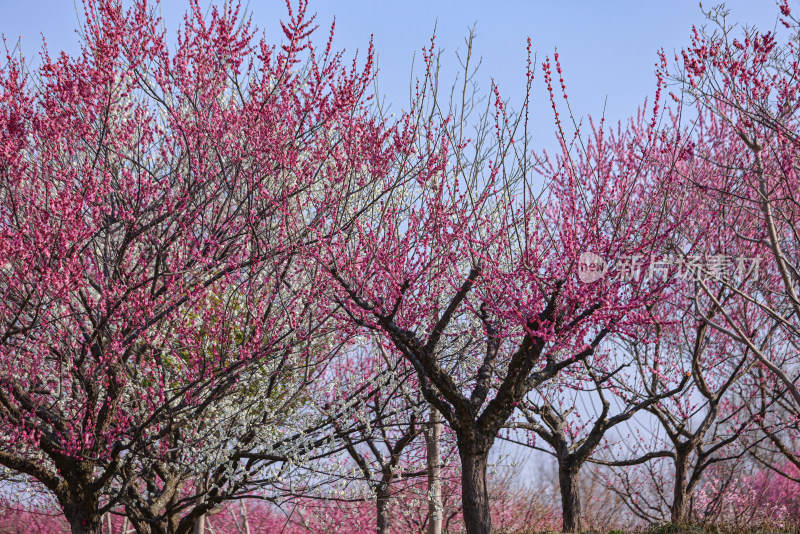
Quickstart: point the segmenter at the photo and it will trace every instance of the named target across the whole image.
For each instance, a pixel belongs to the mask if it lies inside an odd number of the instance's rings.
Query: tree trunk
[[[381,482],[377,492],[376,506],[377,518],[377,534],[388,534],[390,526],[389,509],[390,500],[389,489],[389,483],[385,482]]]
[[[192,531],[193,534],[205,534],[205,518],[205,514],[198,516],[194,523]],[[202,495],[198,497],[196,501],[198,505],[202,505],[205,501],[205,496]]]
[[[98,513],[100,495],[98,491],[92,489],[94,478],[93,474],[94,464],[89,461],[80,461],[60,456],[55,463],[64,478],[64,482],[56,489],[56,496],[71,530],[71,534],[101,534],[103,517]]]
[[[135,507],[126,506],[125,510],[126,514],[125,520],[123,524],[123,534],[129,534],[130,531],[136,534],[173,534],[174,531],[169,531],[162,525],[155,522],[146,521],[142,513]],[[129,530],[129,523],[131,527]]]
[[[466,534],[491,534],[491,523],[486,475],[489,447],[483,448],[477,448],[468,444],[463,444],[459,438],[459,452],[461,460],[462,473],[461,477],[462,483],[462,492],[463,514]]]
[[[427,454],[427,477],[429,506],[427,534],[442,534],[443,510],[441,480],[441,458],[440,441],[443,428],[441,416],[436,408],[430,407],[429,424],[425,434]]]
[[[671,522],[674,524],[686,524],[687,518],[688,500],[686,479],[688,463],[688,458],[685,454],[677,453],[675,461],[675,477],[673,495],[673,501],[671,509]]]
[[[568,461],[559,459],[559,481],[562,504],[562,531],[568,533],[577,533],[581,531],[581,507],[579,477],[579,468]]]
[[[240,501],[241,510],[240,508],[242,523],[242,527],[244,530],[244,534],[251,534],[249,523],[247,506],[244,500]]]
[[[85,500],[76,500],[63,506],[65,516],[70,526],[71,534],[101,534],[102,527],[101,516],[97,513],[98,501],[90,497]]]
[[[200,516],[196,520],[194,524],[193,534],[205,534],[205,514]]]

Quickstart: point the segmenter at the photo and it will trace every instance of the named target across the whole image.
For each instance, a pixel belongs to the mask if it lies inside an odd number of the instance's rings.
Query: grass
[[[748,528],[738,526],[720,525],[706,525],[700,524],[680,525],[668,523],[649,526],[645,528],[629,530],[614,529],[605,531],[592,529],[583,531],[584,534],[800,534],[800,523],[783,527],[767,526],[755,526]],[[558,531],[545,531],[532,530],[528,531],[496,531],[496,534],[559,534]]]

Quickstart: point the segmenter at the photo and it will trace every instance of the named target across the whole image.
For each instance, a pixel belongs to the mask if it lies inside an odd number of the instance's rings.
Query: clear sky
[[[336,17],[335,45],[352,53],[358,49],[365,50],[372,34],[378,55],[380,91],[395,109],[404,107],[408,101],[409,76],[415,52],[420,65],[420,49],[427,45],[435,26],[447,67],[444,78],[449,80],[459,68],[455,50],[464,50],[464,39],[474,24],[477,32],[476,53],[483,60],[478,79],[486,90],[492,78],[498,83],[503,94],[519,103],[524,81],[526,37],[531,37],[539,62],[557,46],[565,71],[565,78],[572,108],[578,116],[602,114],[605,104],[607,118],[613,122],[633,114],[644,98],[653,94],[655,85],[654,70],[657,49],[663,47],[668,54],[688,44],[692,24],[701,25],[706,21],[696,0],[653,1],[649,0],[531,0],[527,1],[429,0],[385,1],[349,0],[310,0],[310,11],[318,13],[320,42],[325,38],[331,21]],[[12,48],[20,37],[24,56],[35,61],[44,34],[52,53],[62,49],[75,53],[79,44],[76,29],[82,2],[69,0],[0,0],[0,30]],[[773,0],[730,0],[731,20],[773,30],[778,11]],[[273,40],[282,38],[277,21],[286,14],[284,0],[243,0],[257,25]],[[534,133],[536,146],[551,146],[553,124],[541,82],[543,76],[537,72],[538,88],[534,95]],[[187,3],[183,0],[163,0],[162,11],[168,29],[176,28]],[[706,9],[717,3],[706,0]],[[209,6],[209,0],[201,0],[201,6]]]

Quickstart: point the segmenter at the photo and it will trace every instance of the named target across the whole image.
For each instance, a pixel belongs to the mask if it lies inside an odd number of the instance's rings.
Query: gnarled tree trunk
[[[688,457],[680,451],[678,451],[675,460],[675,478],[673,492],[673,500],[671,510],[671,522],[675,524],[683,524],[687,522],[688,518],[688,504],[689,498],[688,494],[687,479]]]
[[[86,495],[73,495],[69,502],[62,502],[64,514],[70,526],[71,534],[100,534],[102,526],[101,517],[98,511],[99,498],[97,494],[92,495],[88,490]]]
[[[102,529],[102,516],[99,512],[99,504],[100,492],[94,487],[94,464],[90,462],[61,457],[57,463],[65,479],[54,492],[64,512],[65,517],[70,526],[71,534],[100,534]]]

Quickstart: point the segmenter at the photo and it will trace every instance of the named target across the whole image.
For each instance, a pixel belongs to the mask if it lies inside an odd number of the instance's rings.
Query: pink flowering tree
[[[643,257],[660,248],[672,230],[660,208],[675,176],[668,167],[647,170],[655,137],[655,120],[646,121],[628,144],[610,142],[601,127],[590,134],[591,147],[585,150],[562,133],[562,153],[541,168],[546,188],[539,192],[532,187],[533,158],[526,134],[527,100],[517,114],[512,114],[495,87],[492,111],[475,125],[475,139],[469,139],[469,100],[448,104],[435,101],[438,87],[433,48],[426,51],[427,74],[418,84],[410,119],[417,148],[406,158],[397,161],[395,174],[372,177],[374,191],[381,195],[352,226],[330,221],[323,227],[329,237],[312,252],[331,280],[328,298],[355,325],[388,343],[413,366],[421,392],[456,434],[461,464],[464,519],[467,533],[489,533],[491,524],[486,475],[488,455],[496,436],[529,392],[564,373],[582,367],[606,338],[648,320],[645,311],[661,291],[661,285],[626,279],[631,257]],[[583,282],[578,276],[587,251],[607,260],[608,276]],[[556,109],[553,71],[562,69],[555,59],[541,65]],[[528,89],[533,82],[534,68],[528,65]]]
[[[170,462],[168,451],[189,443],[182,455],[184,480],[211,472],[223,477],[205,485],[179,524],[181,533],[225,496],[225,481],[234,492],[250,473],[240,450],[231,456],[225,443],[256,444],[255,426],[272,422],[277,405],[245,422],[234,417],[211,433],[209,429],[242,390],[236,389],[244,370],[262,366],[271,377],[258,384],[269,392],[281,383],[297,394],[314,375],[295,371],[313,368],[314,342],[325,316],[314,312],[315,275],[299,263],[295,247],[308,238],[307,227],[322,217],[315,199],[325,197],[326,185],[350,167],[381,172],[404,137],[373,117],[364,99],[373,74],[370,53],[363,67],[346,65],[330,45],[318,51],[310,41],[314,26],[302,3],[283,26],[285,41],[279,48],[259,38],[234,4],[204,14],[193,1],[176,43],[170,46],[152,7],[142,0],[126,11],[114,0],[87,2],[81,53],[76,56],[43,54],[41,66],[32,74],[17,57],[10,57],[0,73],[0,423],[0,464],[36,479],[56,497],[73,532],[98,533],[101,515],[149,484],[159,486],[140,502],[159,515],[177,485],[164,479],[132,480],[145,457]],[[212,459],[206,441],[212,435],[225,458]],[[192,449],[208,461],[192,462]]]
[[[760,439],[753,439],[749,453],[761,466],[791,481],[800,483],[800,477],[796,476],[800,460],[800,428],[798,428],[798,409],[787,392],[785,385],[764,366],[757,366],[748,378],[748,395],[743,398],[742,402],[748,411],[754,414],[754,421],[760,431]],[[794,358],[793,350],[788,348],[782,358],[773,356],[775,362],[782,364],[788,359],[786,366],[790,367]],[[792,347],[788,342],[783,347]],[[781,457],[785,458],[785,462],[777,459]]]
[[[665,382],[653,387],[638,388],[636,394],[629,394],[637,381],[637,371],[646,372],[643,363],[634,358],[642,342],[649,341],[636,333],[647,331],[651,334],[660,319],[651,312],[657,306],[654,301],[646,307],[651,317],[640,326],[619,331],[613,339],[616,343],[604,343],[578,365],[567,368],[558,376],[533,389],[519,405],[519,417],[507,424],[506,428],[530,431],[520,443],[553,455],[557,460],[562,506],[562,530],[575,533],[582,529],[580,484],[580,470],[599,448],[604,450],[606,436],[616,426],[629,421],[639,412],[650,408],[671,397],[681,395],[689,379],[684,372],[673,382]],[[643,112],[625,126],[609,132],[595,129],[591,138],[584,141],[583,154],[573,159],[577,165],[583,164],[584,158],[590,161],[611,161],[634,148],[638,139],[646,139],[649,126]],[[658,249],[651,249],[649,258],[641,257],[628,258],[622,278],[651,284],[650,291],[663,290],[657,300],[667,299],[674,279],[661,268],[664,262]],[[669,137],[650,139],[646,172],[655,174],[664,173],[679,176],[685,172],[685,163]],[[688,216],[690,208],[676,202],[681,218]],[[670,210],[662,212],[665,218],[676,217]],[[537,445],[536,436],[544,441],[545,447]],[[583,172],[590,173],[587,166]]]
[[[697,493],[695,500],[696,517],[700,521],[712,524],[723,524],[740,528],[746,528],[756,525],[775,528],[790,528],[797,525],[797,519],[800,515],[800,486],[797,469],[792,462],[784,461],[766,467],[757,463],[748,465],[741,461],[726,469],[724,465],[712,467],[706,480]],[[774,471],[784,472],[787,476],[775,476]]]
[[[651,310],[655,322],[622,343],[632,358],[633,373],[620,382],[616,394],[627,402],[648,399],[656,401],[644,404],[644,420],[653,422],[639,426],[654,428],[648,440],[643,427],[608,449],[609,455],[622,454],[616,461],[594,461],[617,467],[606,486],[623,498],[633,513],[649,521],[668,519],[677,525],[692,521],[691,504],[695,491],[702,486],[706,472],[717,464],[740,459],[763,438],[753,432],[770,407],[763,404],[758,408],[750,402],[757,390],[752,373],[763,368],[748,349],[707,323],[720,315],[720,304],[732,309],[738,294],[756,283],[751,273],[729,273],[723,276],[714,270],[709,258],[736,245],[729,228],[721,227],[717,232],[702,225],[688,225],[670,244],[674,260],[665,273],[677,280]],[[771,356],[782,348],[780,332],[769,324],[752,322],[757,331],[753,336],[762,352]],[[701,157],[698,165],[678,165],[685,176],[700,176],[707,164]],[[662,396],[661,392],[674,388],[678,384],[685,385],[680,395]],[[703,261],[691,260],[702,247],[711,247],[712,253],[703,255]],[[708,298],[697,289],[701,284],[713,289],[713,298]],[[736,310],[741,317],[752,313],[752,309]]]
[[[581,494],[581,469],[598,450],[603,451],[608,446],[604,442],[607,434],[618,425],[628,422],[638,413],[668,398],[682,393],[688,381],[687,375],[668,388],[654,388],[650,395],[634,396],[620,394],[624,401],[622,409],[612,410],[612,403],[616,405],[615,393],[620,393],[624,387],[614,383],[614,379],[630,364],[624,363],[614,369],[605,368],[599,361],[592,361],[582,370],[586,376],[554,381],[519,404],[523,420],[508,422],[506,428],[527,430],[534,434],[523,441],[516,441],[534,449],[543,451],[553,455],[557,461],[559,487],[561,499],[561,530],[565,532],[579,532],[583,529]],[[577,410],[579,395],[584,406],[592,406],[595,410]],[[544,448],[537,444],[536,436],[544,441],[548,447]]]
[[[694,287],[687,287],[686,295],[697,303],[694,311],[701,324],[728,337],[743,348],[733,353],[758,363],[734,388],[741,390],[738,402],[763,434],[747,438],[749,451],[766,466],[782,465],[771,456],[777,451],[796,467],[800,465],[797,449],[800,397],[797,387],[798,365],[796,346],[798,341],[798,220],[798,111],[800,104],[798,92],[797,35],[800,27],[787,2],[778,2],[779,31],[764,32],[752,27],[737,28],[730,23],[724,6],[706,12],[710,25],[693,31],[692,44],[675,57],[674,63],[662,69],[676,84],[674,100],[686,100],[696,106],[695,133],[679,141],[690,156],[705,162],[706,171],[687,174],[686,187],[694,194],[697,215],[692,239],[699,250],[723,259],[713,276],[698,279]],[[749,284],[741,284],[742,263],[749,262]],[[774,472],[789,475],[776,467]]]
[[[744,436],[754,430],[754,417],[741,403],[741,384],[753,363],[748,352],[701,323],[695,323],[694,328],[685,324],[670,328],[674,333],[663,334],[653,343],[640,343],[630,349],[636,357],[636,367],[641,376],[637,389],[623,388],[621,395],[625,398],[656,398],[655,402],[647,404],[644,409],[655,421],[655,430],[649,440],[643,434],[627,436],[625,440],[608,449],[612,455],[624,456],[616,461],[595,461],[618,467],[609,479],[607,487],[622,497],[633,513],[649,521],[661,521],[667,516],[672,523],[681,524],[691,521],[691,503],[695,492],[702,484],[706,472],[716,464],[738,459],[746,455],[749,443]],[[657,392],[679,382],[684,383],[692,377],[682,395],[657,398]]]
[[[703,201],[704,216],[700,219],[712,236],[716,236],[719,217],[723,215],[730,235],[729,246],[737,254],[750,259],[759,265],[758,283],[741,290],[728,283],[733,299],[715,302],[718,286],[701,282],[696,289],[701,298],[716,305],[715,317],[701,316],[704,322],[744,346],[759,363],[780,382],[775,402],[792,405],[787,414],[793,425],[797,426],[800,397],[796,350],[772,350],[759,344],[765,329],[775,330],[785,347],[796,347],[798,336],[798,244],[798,113],[800,102],[798,90],[797,35],[800,27],[787,2],[781,1],[778,6],[781,30],[764,32],[752,27],[737,29],[730,24],[725,6],[713,9],[706,14],[712,23],[706,28],[694,29],[692,43],[664,70],[680,85],[674,98],[691,100],[697,104],[699,118],[705,125],[701,134],[685,141],[696,154],[714,166],[714,172],[690,177],[687,183]],[[798,460],[791,448],[784,446],[790,460]]]

